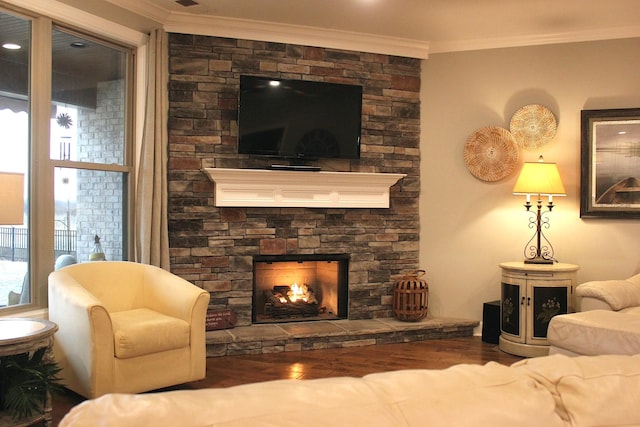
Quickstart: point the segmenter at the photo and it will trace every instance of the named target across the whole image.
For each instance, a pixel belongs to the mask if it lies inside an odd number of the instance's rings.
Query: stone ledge
[[[207,357],[214,357],[230,355],[274,353],[288,351],[303,351],[332,348],[340,348],[416,341],[466,336],[471,336],[479,322],[466,319],[444,318],[425,319],[417,322],[404,322],[391,318],[382,319],[299,322],[254,325],[206,332]]]

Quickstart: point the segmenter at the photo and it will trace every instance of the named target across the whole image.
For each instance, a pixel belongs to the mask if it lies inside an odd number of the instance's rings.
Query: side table
[[[549,345],[547,338],[547,328],[550,321],[553,316],[574,311],[574,290],[577,285],[576,271],[580,269],[578,265],[561,263],[547,264],[526,264],[522,262],[507,262],[499,264],[502,270],[501,287],[501,316],[499,344],[500,349],[508,353],[528,357],[548,355]]]
[[[52,358],[51,350],[53,343],[53,336],[59,327],[51,321],[40,319],[12,318],[0,319],[0,357],[32,352],[42,348],[48,348],[46,357]],[[45,426],[51,425],[52,415],[51,399],[48,395],[44,405],[43,414],[38,414],[28,418],[15,421],[10,415],[0,412],[0,427],[10,426],[14,427],[23,426],[28,426],[38,421],[43,421]]]

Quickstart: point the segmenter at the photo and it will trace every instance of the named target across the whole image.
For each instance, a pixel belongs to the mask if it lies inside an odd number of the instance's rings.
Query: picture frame
[[[640,108],[631,108],[627,109],[581,110],[581,192],[580,218],[640,218]]]

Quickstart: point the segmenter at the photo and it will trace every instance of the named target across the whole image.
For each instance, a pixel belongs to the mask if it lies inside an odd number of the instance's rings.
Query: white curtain
[[[170,270],[169,253],[167,207],[167,184],[168,138],[167,126],[168,96],[167,88],[168,78],[168,43],[166,33],[160,28],[150,34],[148,51],[145,123],[142,138],[137,178],[135,215],[136,227],[135,237],[136,241],[136,251],[135,258],[137,262],[158,266]]]

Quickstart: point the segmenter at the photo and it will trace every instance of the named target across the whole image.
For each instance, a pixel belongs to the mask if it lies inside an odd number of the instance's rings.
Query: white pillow
[[[576,289],[576,295],[580,297],[590,297],[602,300],[609,304],[615,311],[632,306],[640,306],[640,283],[637,284],[633,282],[625,280],[608,280],[606,281],[593,281],[580,284]]]

